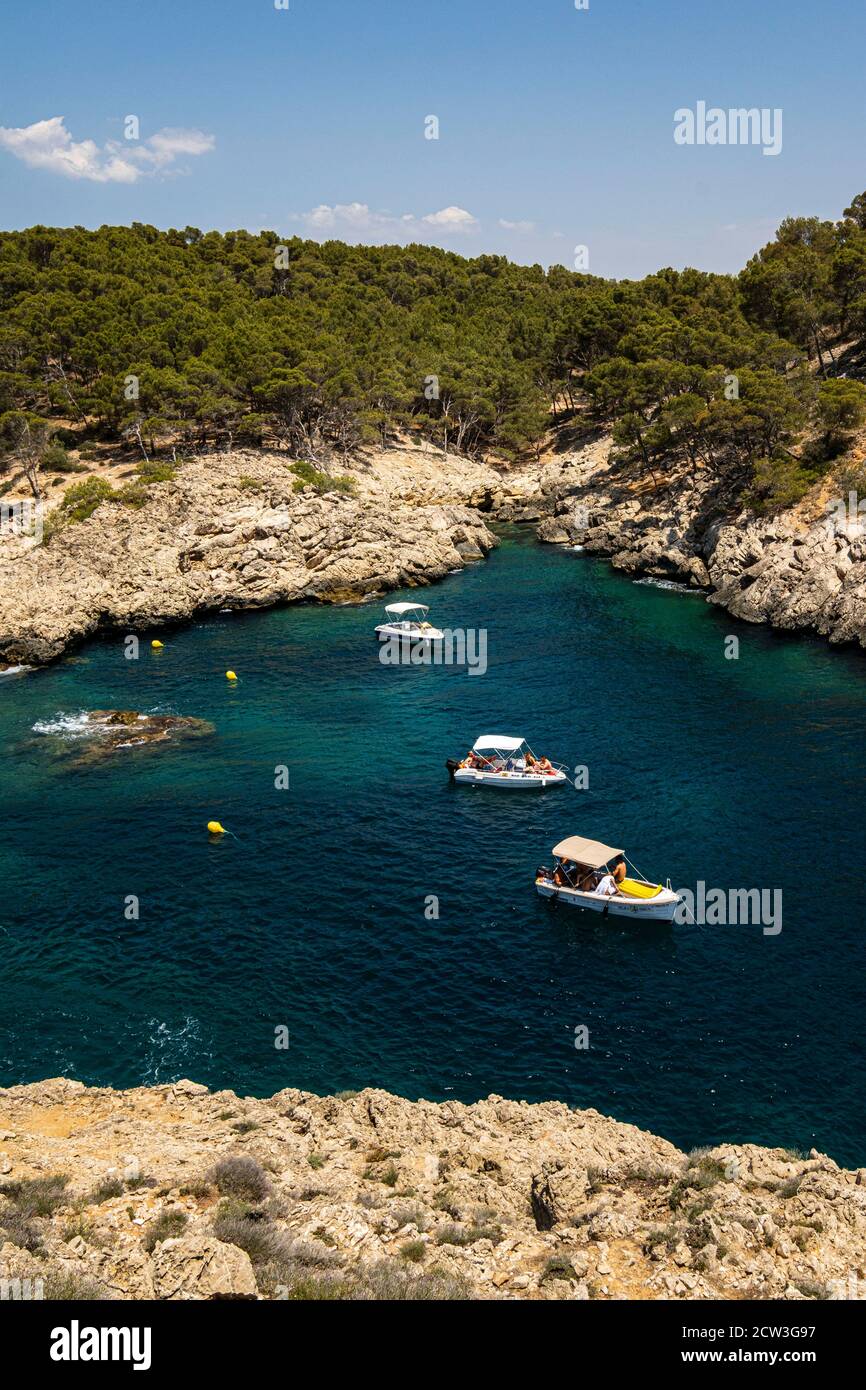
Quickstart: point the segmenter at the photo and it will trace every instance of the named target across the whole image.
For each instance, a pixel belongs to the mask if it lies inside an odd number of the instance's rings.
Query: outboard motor
[[[448,758],[446,761],[446,766],[449,772],[449,776],[452,781],[454,780],[456,770],[459,768],[460,764],[459,760],[452,758]]]

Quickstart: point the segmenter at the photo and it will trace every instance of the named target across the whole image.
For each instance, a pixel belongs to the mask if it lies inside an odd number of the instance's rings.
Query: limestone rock
[[[167,1240],[158,1246],[153,1263],[153,1280],[155,1296],[161,1299],[211,1299],[217,1297],[255,1297],[258,1291],[250,1257],[237,1247],[208,1237],[198,1236],[184,1239]]]
[[[0,665],[44,665],[84,638],[114,629],[129,635],[167,623],[187,620],[206,609],[249,609],[293,601],[345,602],[397,588],[427,584],[486,555],[497,542],[473,501],[493,512],[502,496],[501,478],[491,467],[434,450],[408,449],[390,451],[354,468],[355,493],[296,491],[285,454],[245,451],[192,459],[179,466],[175,479],[147,487],[145,505],[135,509],[104,502],[87,520],[61,528],[44,543],[12,555],[3,537],[0,542],[0,596]]]
[[[866,647],[866,540],[858,523],[843,525],[831,520],[833,490],[845,491],[830,475],[798,505],[776,516],[760,516],[737,507],[710,473],[671,468],[658,483],[610,462],[610,437],[593,441],[564,462],[546,465],[538,486],[551,501],[551,512],[536,529],[541,541],[575,545],[609,556],[614,566],[629,573],[653,576],[707,591],[707,598],[742,620],[793,630],[814,630],[835,642],[856,642]]]
[[[22,1225],[0,1181],[0,1278],[41,1276],[64,1288],[93,1288],[118,1299],[278,1297],[266,1260],[271,1250],[282,1281],[333,1281],[355,1298],[417,1297],[412,1280],[432,1296],[548,1300],[579,1298],[861,1298],[866,1288],[866,1191],[860,1170],[848,1171],[814,1150],[807,1160],[783,1150],[730,1144],[687,1157],[665,1140],[591,1110],[574,1111],[559,1101],[533,1105],[492,1095],[474,1104],[411,1102],[375,1088],[341,1098],[287,1089],[266,1100],[212,1092],[191,1080],[115,1093],[59,1078],[0,1091],[0,1125],[16,1182],[65,1173],[69,1182],[57,1210]],[[226,1221],[220,1217],[219,1164],[238,1176],[237,1155],[262,1166],[263,1187]],[[39,1258],[13,1243],[37,1235]],[[99,1192],[108,1171],[124,1189]],[[233,1237],[263,1251],[252,1262]]]

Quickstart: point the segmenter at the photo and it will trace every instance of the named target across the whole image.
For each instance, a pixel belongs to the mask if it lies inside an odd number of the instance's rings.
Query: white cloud
[[[455,206],[450,206],[437,212],[426,215],[422,220],[425,224],[442,231],[461,232],[476,230],[479,226],[477,219],[465,210]]]
[[[196,156],[213,150],[215,138],[201,131],[166,128],[141,141],[109,141],[101,148],[92,140],[75,141],[65,126],[63,116],[55,116],[21,128],[0,127],[0,145],[30,167],[49,171],[70,178],[105,183],[134,183],[141,177],[170,169],[180,156]]]
[[[499,218],[499,226],[503,229],[523,234],[534,232],[536,224],[532,221],[523,220],[515,221]]]
[[[423,238],[435,232],[440,235],[461,234],[476,230],[480,225],[477,219],[466,210],[453,206],[420,217],[411,213],[396,215],[386,211],[374,211],[365,203],[354,202],[349,204],[319,205],[306,213],[292,214],[291,220],[302,221],[312,233],[342,232],[383,239],[412,238]]]
[[[355,202],[349,204],[340,204],[332,206],[323,203],[301,217],[314,230],[330,230],[340,227],[349,227],[359,230],[368,230],[397,224],[403,220],[373,212],[367,204]]]

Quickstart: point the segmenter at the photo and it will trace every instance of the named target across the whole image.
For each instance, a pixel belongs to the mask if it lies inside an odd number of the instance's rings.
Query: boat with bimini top
[[[427,621],[429,607],[423,604],[407,602],[397,602],[385,606],[386,621],[376,627],[375,631],[380,640],[398,639],[416,642],[430,643],[443,640],[445,634]]]
[[[576,835],[565,839],[554,847],[555,867],[540,866],[536,871],[535,883],[538,894],[549,900],[611,916],[665,923],[672,921],[681,900],[671,888],[669,878],[664,886],[641,878],[622,850]],[[629,876],[629,867],[635,871]]]
[[[484,735],[477,739],[472,748],[462,760],[448,759],[446,763],[452,780],[459,785],[481,785],[507,789],[538,789],[565,784],[568,779],[565,767],[551,762],[546,756],[538,758],[523,737],[499,735]]]

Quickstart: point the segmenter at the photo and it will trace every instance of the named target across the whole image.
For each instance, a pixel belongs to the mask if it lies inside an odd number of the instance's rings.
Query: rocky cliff
[[[319,493],[310,485],[299,492],[284,454],[256,451],[198,457],[181,465],[174,480],[148,485],[141,506],[105,500],[88,520],[66,526],[42,546],[0,536],[0,667],[45,664],[85,638],[113,629],[131,633],[186,619],[209,608],[253,608],[300,600],[343,601],[431,582],[484,555],[497,543],[488,521],[537,522],[540,540],[583,547],[610,557],[616,568],[687,582],[742,620],[817,632],[836,642],[866,642],[866,517],[850,510],[843,482],[832,474],[797,506],[772,516],[755,516],[724,496],[709,473],[676,469],[658,479],[610,464],[611,438],[602,435],[544,463],[509,472],[436,450],[408,447],[382,452],[348,470],[354,490]]]
[[[318,493],[312,485],[299,490],[284,455],[261,452],[205,456],[181,464],[174,478],[137,490],[134,507],[108,499],[87,519],[59,529],[46,544],[26,546],[13,535],[0,540],[0,663],[41,665],[54,659],[79,640],[113,629],[132,632],[187,619],[198,612],[221,607],[252,608],[307,599],[334,601],[430,582],[484,555],[496,543],[480,511],[503,486],[498,473],[486,466],[417,449],[395,450],[351,471],[354,491]]]
[[[126,1091],[92,1088],[63,1078],[0,1090],[0,1279],[30,1281],[31,1296],[136,1299],[285,1298],[400,1299],[794,1299],[862,1297],[866,1258],[866,1169],[847,1172],[826,1156],[731,1144],[684,1154],[662,1139],[589,1110],[488,1098],[475,1104],[410,1102],[374,1089],[325,1098],[288,1088],[268,1099],[243,1098],[186,1081]]]
[[[771,516],[757,516],[723,497],[713,477],[680,469],[656,482],[652,477],[609,464],[610,438],[606,436],[576,450],[570,457],[546,466],[539,479],[539,507],[546,515],[538,529],[541,540],[578,545],[610,557],[615,568],[681,581],[707,590],[710,601],[729,610],[736,618],[790,630],[815,630],[835,643],[856,642],[866,647],[866,516],[851,507],[845,482],[831,474],[796,506]]]

